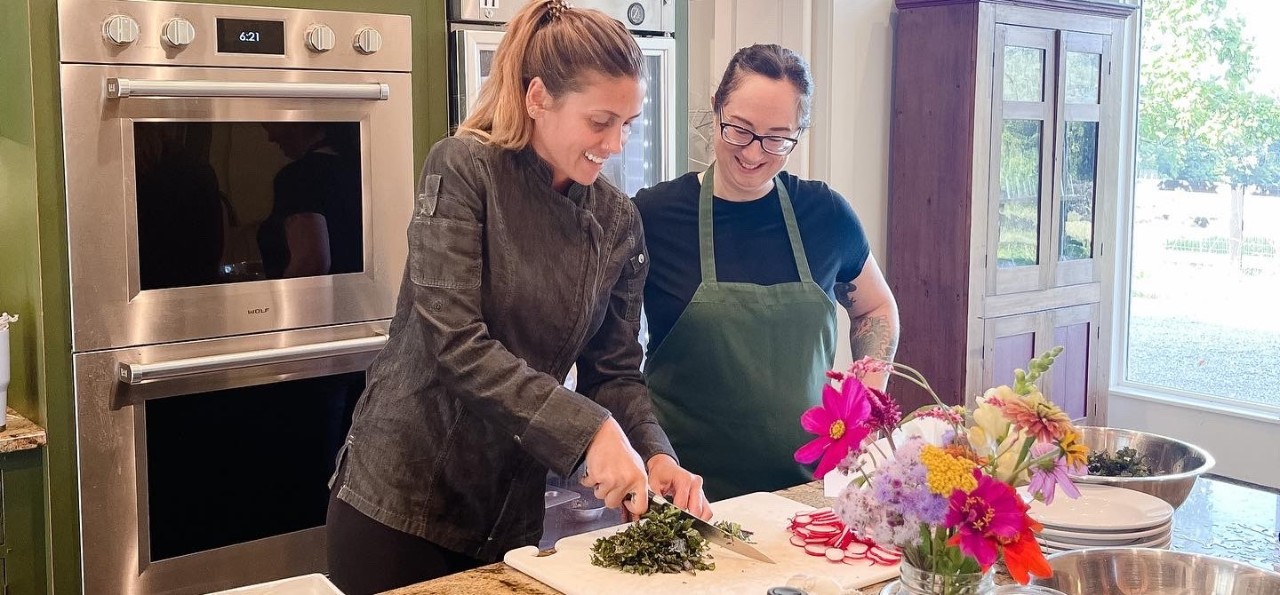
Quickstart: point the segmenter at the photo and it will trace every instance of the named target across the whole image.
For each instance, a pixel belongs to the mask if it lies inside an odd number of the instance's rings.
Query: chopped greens
[[[1105,451],[1097,451],[1088,455],[1088,471],[1090,475],[1110,477],[1149,477],[1153,473],[1143,457],[1134,449],[1127,447],[1116,450],[1114,455]]]
[[[735,522],[725,521],[717,521],[713,525],[724,531],[734,538],[745,543],[755,543],[751,538],[753,532],[744,530],[741,525]]]
[[[659,573],[695,572],[699,570],[714,570],[715,566],[707,552],[709,544],[693,527],[692,520],[680,518],[682,512],[672,505],[662,510],[650,510],[640,520],[626,529],[612,536],[598,539],[593,545],[591,551],[591,564],[606,568],[616,568],[628,573],[644,575]]]

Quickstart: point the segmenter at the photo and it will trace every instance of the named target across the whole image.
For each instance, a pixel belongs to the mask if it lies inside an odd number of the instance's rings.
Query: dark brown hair
[[[640,79],[645,76],[644,56],[633,38],[622,24],[597,10],[571,8],[562,0],[531,0],[512,19],[494,57],[491,76],[483,85],[474,107],[457,132],[477,136],[494,145],[516,150],[524,148],[532,137],[533,121],[526,110],[525,99],[528,88],[534,78],[539,78],[553,99],[583,89],[586,76],[597,74],[611,78],[626,77]]]
[[[804,58],[791,50],[775,44],[755,44],[738,50],[728,64],[713,98],[713,108],[719,114],[730,95],[737,89],[745,75],[756,74],[775,80],[788,80],[800,95],[798,108],[800,129],[809,128],[812,102],[813,80],[809,67]]]

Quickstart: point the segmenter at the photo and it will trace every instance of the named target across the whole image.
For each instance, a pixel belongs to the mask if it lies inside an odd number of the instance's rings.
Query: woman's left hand
[[[692,473],[679,466],[673,458],[665,453],[652,456],[647,463],[650,487],[654,492],[668,497],[672,504],[704,520],[709,520],[713,514],[702,488],[704,482],[701,476]]]

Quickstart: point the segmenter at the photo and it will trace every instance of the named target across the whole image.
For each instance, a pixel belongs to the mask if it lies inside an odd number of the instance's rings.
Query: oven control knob
[[[107,41],[116,46],[123,46],[131,44],[136,41],[139,35],[139,27],[136,21],[132,17],[125,15],[113,15],[103,22],[103,35]]]
[[[356,35],[354,41],[354,46],[361,54],[371,54],[375,53],[381,49],[383,43],[381,34],[375,29],[366,27],[359,30]]]
[[[307,30],[305,34],[306,45],[312,51],[318,53],[326,52],[334,48],[336,39],[334,31],[328,26],[323,24],[313,24]]]
[[[188,46],[194,41],[196,34],[195,28],[190,21],[180,17],[171,19],[165,24],[162,34],[162,39],[166,45],[177,48],[182,48]]]

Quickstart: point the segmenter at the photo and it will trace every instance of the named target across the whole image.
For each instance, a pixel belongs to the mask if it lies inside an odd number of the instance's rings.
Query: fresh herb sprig
[[[1148,477],[1152,475],[1151,469],[1142,456],[1133,448],[1126,447],[1117,450],[1114,455],[1105,451],[1097,451],[1088,455],[1088,471],[1090,475],[1110,477]]]
[[[745,543],[753,544],[755,543],[752,539],[753,532],[744,530],[741,525],[735,522],[721,520],[714,523],[714,526],[724,531],[734,538]]]
[[[644,575],[663,573],[695,572],[699,570],[714,570],[715,564],[709,561],[709,543],[694,529],[692,520],[681,518],[681,511],[675,507],[667,507],[662,510],[651,510],[625,530],[612,536],[598,539],[593,545],[591,551],[591,564],[606,568],[616,568],[628,573]]]

